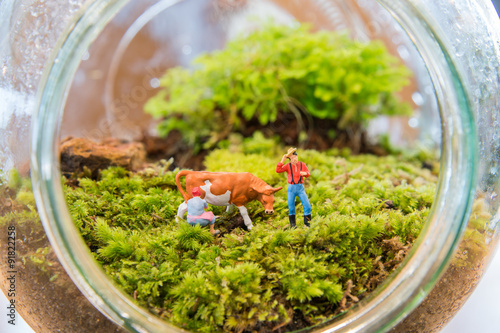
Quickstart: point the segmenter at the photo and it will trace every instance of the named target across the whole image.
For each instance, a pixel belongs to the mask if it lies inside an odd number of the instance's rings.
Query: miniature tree
[[[225,49],[208,54],[204,54],[195,59],[193,69],[177,67],[168,70],[161,80],[162,90],[145,104],[145,111],[155,117],[164,119],[159,126],[159,135],[166,136],[173,130],[181,131],[184,140],[197,148],[211,148],[219,141],[227,138],[230,133],[243,130],[246,123],[251,122],[265,126],[277,120],[282,113],[291,112],[299,118],[304,114],[313,119],[328,120],[332,123],[330,134],[345,130],[358,136],[368,121],[379,115],[407,115],[411,113],[410,106],[397,98],[395,94],[409,82],[410,71],[400,63],[398,59],[390,55],[380,41],[364,43],[352,40],[346,35],[326,31],[312,32],[308,25],[290,26],[268,24],[262,29],[229,42]]]

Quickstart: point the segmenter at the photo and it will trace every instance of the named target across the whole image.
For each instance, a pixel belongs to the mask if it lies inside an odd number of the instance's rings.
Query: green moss
[[[378,115],[408,115],[412,113],[409,104],[400,101],[395,94],[409,83],[410,71],[396,58],[391,56],[379,40],[365,43],[352,40],[346,35],[325,31],[312,32],[310,26],[304,24],[293,26],[268,24],[261,29],[230,41],[224,49],[199,56],[194,62],[194,70],[177,67],[168,70],[161,80],[162,90],[145,104],[145,111],[158,118],[164,118],[159,127],[159,132],[165,136],[172,130],[180,131],[184,140],[198,148],[211,148],[219,142],[228,138],[229,134],[242,130],[249,121],[264,126],[274,122],[287,113],[299,114],[306,113],[320,122],[325,119],[334,123],[336,129],[359,128]],[[298,141],[306,139],[305,133],[300,133]],[[329,132],[333,138],[336,134],[334,130]]]
[[[275,215],[265,216],[261,204],[253,203],[247,206],[255,227],[250,233],[240,229],[227,230],[227,222],[238,218],[238,213],[224,213],[223,209],[209,207],[222,215],[217,224],[224,234],[214,239],[206,229],[175,222],[175,212],[182,199],[175,186],[174,178],[177,170],[168,171],[169,163],[164,161],[135,175],[120,168],[111,168],[102,172],[99,180],[80,179],[77,187],[65,186],[67,202],[74,221],[98,262],[121,289],[154,314],[183,328],[200,332],[247,331],[258,330],[264,332],[280,327],[290,330],[313,325],[337,316],[372,290],[395,269],[418,236],[427,216],[434,195],[437,176],[427,169],[420,168],[418,159],[394,156],[381,157],[355,156],[333,150],[327,153],[300,151],[300,159],[308,164],[312,173],[306,190],[313,206],[312,228],[305,228],[300,221],[297,229],[288,229],[286,196],[283,190],[276,194]],[[20,178],[14,191],[7,183],[0,180],[0,198],[4,204],[0,220],[0,230],[15,224],[17,234],[27,244],[46,244],[46,237],[31,199],[28,178]],[[486,239],[489,231],[486,227],[491,217],[484,199],[478,198],[474,203],[468,228],[453,263],[455,267],[470,265],[484,257],[487,250]],[[241,170],[261,161],[262,177],[279,185],[286,185],[285,176],[275,178],[274,165],[281,157],[277,152],[274,158],[268,150],[261,156],[251,150],[234,153],[235,147],[230,144],[225,149],[217,150],[207,157],[211,170]],[[51,281],[57,280],[60,267],[50,247],[42,245],[37,250],[20,245],[18,254],[23,263],[48,274]]]
[[[267,182],[268,184],[273,185],[278,184],[283,179],[282,175],[273,172],[269,172],[269,170],[276,170],[276,157],[273,158],[258,154],[246,154],[242,152],[236,152],[228,150],[219,149],[212,152],[205,159],[204,164],[207,171],[212,171],[249,172]]]
[[[231,222],[239,218],[239,212],[226,213],[221,207],[209,207],[220,216],[216,225],[223,235],[213,238],[207,228],[193,227],[175,220],[176,209],[183,200],[176,188],[174,178],[177,170],[168,171],[164,162],[135,175],[119,168],[111,168],[103,172],[98,180],[80,178],[78,187],[65,187],[68,204],[75,223],[96,258],[116,283],[139,303],[165,319],[183,328],[200,332],[245,331],[255,330],[270,331],[274,328],[292,325],[296,328],[313,325],[329,319],[344,311],[353,301],[375,288],[401,261],[423,226],[434,196],[437,176],[430,171],[419,167],[420,163],[396,156],[376,157],[367,155],[355,156],[334,151],[327,153],[306,150],[300,152],[300,159],[308,165],[312,174],[305,186],[313,208],[312,228],[306,228],[300,220],[296,229],[289,229],[286,189],[275,193],[275,214],[268,217],[260,203],[252,202],[247,207],[254,226],[251,232],[230,228]],[[223,148],[212,151],[204,160],[208,171],[250,171],[273,186],[286,186],[286,177],[274,171],[284,149],[272,142],[264,152],[254,142],[235,139]],[[253,139],[259,142],[268,140],[256,134]],[[297,215],[303,214],[299,203]]]
[[[8,185],[11,188],[15,190],[17,190],[21,188],[22,184],[22,179],[19,173],[16,169],[12,169],[9,174]]]
[[[32,207],[36,207],[35,199],[33,193],[30,191],[21,191],[17,193],[16,198],[17,201],[24,205]]]

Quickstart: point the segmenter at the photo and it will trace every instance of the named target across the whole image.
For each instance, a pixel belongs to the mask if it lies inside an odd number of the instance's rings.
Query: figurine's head
[[[192,191],[193,197],[197,197],[201,196],[201,192],[199,187],[194,187]]]
[[[296,151],[294,151],[288,158],[290,159],[291,163],[296,164],[298,161],[298,155]]]

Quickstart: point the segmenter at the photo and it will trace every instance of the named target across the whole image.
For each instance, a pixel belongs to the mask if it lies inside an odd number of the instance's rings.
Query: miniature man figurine
[[[192,191],[193,197],[187,201],[187,221],[190,225],[194,225],[198,224],[202,226],[207,226],[205,225],[210,224],[210,231],[212,235],[216,235],[220,233],[219,230],[214,229],[215,218],[214,214],[210,211],[205,211],[208,206],[207,202],[201,198],[201,192],[199,187],[194,187]]]
[[[277,165],[276,172],[278,173],[287,172],[288,176],[288,182],[289,184],[287,193],[288,197],[289,215],[290,224],[292,228],[296,228],[295,201],[296,197],[298,196],[302,203],[304,211],[304,224],[308,227],[310,226],[311,214],[311,205],[305,191],[303,184],[303,178],[311,175],[305,163],[298,161],[298,156],[295,148],[290,148],[287,153],[288,154],[283,155],[282,159]],[[286,159],[290,159],[290,163],[284,165]]]

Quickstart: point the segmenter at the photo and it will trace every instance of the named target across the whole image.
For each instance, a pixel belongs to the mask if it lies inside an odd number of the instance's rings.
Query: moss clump
[[[161,91],[145,104],[145,111],[155,117],[167,119],[158,126],[160,134],[166,136],[173,130],[181,131],[183,139],[196,148],[211,148],[234,132],[246,132],[245,128],[253,128],[250,124],[266,126],[292,113],[301,123],[301,114],[308,114],[316,125],[326,121],[330,124],[328,134],[332,138],[342,132],[357,132],[370,120],[380,115],[408,115],[412,113],[409,104],[400,101],[395,94],[408,84],[411,72],[401,64],[400,60],[390,55],[380,40],[364,43],[352,40],[346,35],[325,31],[313,32],[310,26],[304,24],[295,26],[264,24],[262,29],[230,41],[223,50],[199,56],[194,62],[194,70],[177,67],[168,70],[161,80]]]
[[[216,223],[222,234],[214,239],[207,229],[175,222],[175,213],[182,199],[175,186],[175,171],[169,171],[167,162],[160,163],[139,173],[131,173],[119,168],[111,168],[102,172],[98,180],[84,178],[77,180],[78,186],[65,186],[67,202],[76,225],[95,257],[114,281],[140,304],[159,316],[183,328],[200,332],[217,332],[228,331],[249,332],[257,330],[263,332],[294,330],[314,325],[336,316],[376,287],[401,261],[421,230],[433,200],[437,176],[418,162],[395,156],[380,157],[339,155],[337,151],[321,152],[309,150],[300,152],[300,159],[306,162],[312,172],[306,187],[313,209],[312,228],[306,228],[300,221],[296,229],[289,228],[285,190],[275,194],[275,215],[265,216],[262,205],[253,201],[247,207],[255,227],[249,232],[233,225],[241,218],[238,212],[226,212],[222,207],[209,207],[220,217]],[[250,141],[245,145],[228,145],[209,154],[205,160],[208,171],[251,171],[273,186],[286,186],[286,177],[275,173],[275,166],[282,156],[269,153],[280,149],[256,153]],[[296,215],[302,215],[300,203]]]

